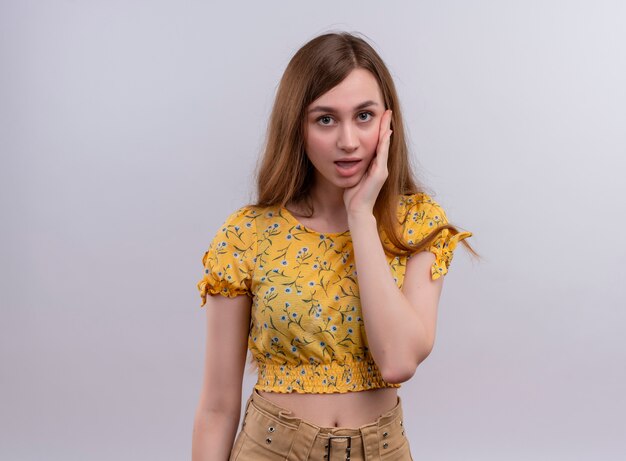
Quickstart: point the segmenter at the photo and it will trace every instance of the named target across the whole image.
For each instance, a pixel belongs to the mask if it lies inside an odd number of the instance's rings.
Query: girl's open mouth
[[[357,172],[360,166],[361,160],[357,160],[343,161],[339,161],[333,162],[337,165],[337,170],[341,176],[350,176]]]

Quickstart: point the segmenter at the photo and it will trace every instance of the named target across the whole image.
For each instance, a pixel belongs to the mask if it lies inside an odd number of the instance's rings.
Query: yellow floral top
[[[245,295],[252,297],[251,322],[248,339],[248,347],[258,363],[258,379],[255,388],[259,390],[288,393],[342,393],[369,389],[401,386],[385,382],[369,351],[360,303],[356,269],[350,232],[336,233],[320,233],[305,227],[288,210],[277,205],[272,207],[244,206],[229,216],[214,238],[203,258],[204,276],[197,284],[204,307],[207,295],[219,294],[230,297]],[[425,193],[400,196],[397,216],[403,224],[403,236],[410,243],[417,243],[437,226],[448,223],[444,210]],[[430,270],[433,280],[446,274],[452,261],[453,251],[459,241],[471,236],[471,232],[462,232],[452,235],[448,229],[443,229],[429,248],[437,257]],[[386,256],[398,288],[402,287],[408,257]]]

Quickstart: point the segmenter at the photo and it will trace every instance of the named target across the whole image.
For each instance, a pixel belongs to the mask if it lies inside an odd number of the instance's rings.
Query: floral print
[[[305,227],[287,210],[278,206],[266,207],[244,206],[230,215],[217,233],[202,260],[205,269],[203,278],[197,284],[204,307],[207,295],[219,294],[231,297],[245,294],[252,298],[251,325],[248,340],[248,347],[256,359],[259,367],[256,389],[277,392],[322,393],[341,393],[368,389],[401,386],[385,382],[369,351],[360,304],[356,269],[350,232],[336,233],[320,233]],[[425,193],[400,196],[398,204],[398,217],[402,223],[403,237],[410,243],[416,243],[437,227],[448,222],[442,208]],[[453,251],[460,240],[471,236],[471,232],[462,232],[452,235],[448,229],[443,229],[428,249],[437,256],[430,270],[433,280],[446,274],[452,261]],[[387,255],[388,261],[397,287],[402,288],[408,256]],[[384,244],[387,238],[382,234],[381,238]]]

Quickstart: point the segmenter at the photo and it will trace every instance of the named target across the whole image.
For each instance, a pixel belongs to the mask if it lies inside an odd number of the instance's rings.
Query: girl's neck
[[[334,222],[340,224],[347,223],[347,214],[343,198],[344,188],[336,187],[331,184],[325,184],[315,183],[310,190],[308,200],[300,203],[294,204],[295,211],[300,214],[308,214],[309,210],[306,204],[308,202],[313,206],[314,213],[309,218],[329,223]]]
[[[339,188],[329,188],[313,187],[310,193],[310,201],[314,208],[314,216],[331,218],[338,216],[345,216],[346,212],[343,197],[343,189]]]

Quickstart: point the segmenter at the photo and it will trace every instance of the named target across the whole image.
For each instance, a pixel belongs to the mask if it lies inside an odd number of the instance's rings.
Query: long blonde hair
[[[447,228],[453,235],[459,232],[455,226],[449,223],[439,226],[419,242],[410,245],[402,238],[396,213],[399,195],[425,192],[418,184],[410,165],[401,109],[393,80],[388,69],[376,51],[363,39],[347,32],[324,34],[313,39],[300,48],[291,59],[281,79],[270,118],[265,146],[257,176],[257,197],[256,206],[285,206],[291,202],[302,202],[307,204],[312,216],[314,210],[309,198],[309,192],[312,184],[314,168],[305,151],[305,112],[311,103],[344,80],[353,69],[362,68],[374,75],[382,92],[385,108],[393,111],[391,126],[393,133],[389,149],[388,177],[377,197],[373,212],[378,224],[379,232],[383,231],[392,245],[384,248],[387,253],[399,256],[423,250],[431,244],[441,230]],[[479,255],[464,241],[460,241],[475,256]]]

